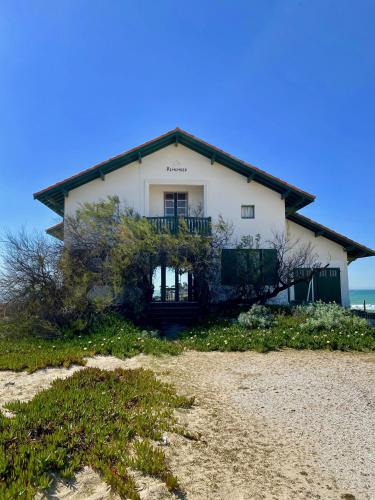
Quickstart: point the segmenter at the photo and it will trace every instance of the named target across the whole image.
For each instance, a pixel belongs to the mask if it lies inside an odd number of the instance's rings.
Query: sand
[[[191,431],[200,435],[200,440],[194,441],[175,435],[168,435],[169,445],[164,447],[172,470],[178,477],[187,499],[227,499],[354,498],[375,498],[375,355],[332,352],[287,350],[268,354],[248,353],[209,353],[187,352],[180,356],[157,358],[143,355],[124,361],[111,357],[96,357],[88,360],[88,365],[108,369],[119,367],[130,368],[142,366],[153,369],[161,379],[172,382],[180,393],[196,396],[196,403],[191,410],[178,410],[178,417]],[[40,390],[49,386],[54,378],[68,376],[82,367],[46,369],[30,375],[24,373],[0,372],[0,406],[13,399],[29,400]],[[90,468],[84,468],[73,481],[67,483],[57,482],[50,494],[50,498],[78,499],[85,498],[92,500],[115,498],[97,475]],[[142,499],[159,500],[172,497],[160,482],[137,474],[136,478]]]

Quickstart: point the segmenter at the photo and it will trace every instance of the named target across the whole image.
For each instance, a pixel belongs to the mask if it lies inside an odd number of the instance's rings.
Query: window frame
[[[241,219],[249,220],[250,219],[255,219],[255,205],[246,204],[241,204]],[[252,208],[252,216],[244,216],[243,213],[243,209],[247,209],[248,208]]]

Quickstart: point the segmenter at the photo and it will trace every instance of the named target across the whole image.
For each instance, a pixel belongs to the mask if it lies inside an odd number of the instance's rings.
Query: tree
[[[56,311],[63,311],[63,297],[62,290],[63,276],[59,264],[62,252],[62,245],[57,242],[49,241],[44,235],[37,233],[29,236],[23,229],[17,234],[10,233],[6,234],[2,242],[2,266],[0,272],[0,302],[6,306],[7,315],[20,318],[27,318],[31,330],[33,319],[38,318],[47,323],[51,322],[58,323],[62,321],[61,314],[56,315]]]
[[[180,219],[177,234],[172,234],[167,228],[163,231],[158,230],[146,219],[127,207],[122,206],[118,198],[113,197],[95,204],[86,203],[80,207],[74,215],[65,219],[66,254],[71,262],[67,269],[74,269],[74,262],[77,262],[90,273],[91,291],[95,289],[98,293],[91,293],[92,298],[98,300],[103,297],[103,289],[109,303],[121,306],[128,316],[138,320],[144,315],[147,303],[151,301],[153,292],[152,275],[155,269],[162,264],[176,268],[183,272],[190,272],[194,274],[197,296],[202,306],[209,302],[212,288],[209,286],[219,273],[220,257],[221,248],[226,245],[232,236],[233,228],[220,217],[209,237],[190,233],[184,220]]]

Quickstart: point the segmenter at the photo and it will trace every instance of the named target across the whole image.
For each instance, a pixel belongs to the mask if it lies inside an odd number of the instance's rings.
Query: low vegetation
[[[369,326],[365,320],[357,317],[344,308],[335,304],[326,304],[319,302],[314,304],[280,312],[272,315],[270,309],[253,305],[249,312],[240,314],[238,321],[224,321],[220,323],[215,322],[184,332],[180,340],[187,348],[204,351],[236,351],[255,350],[259,352],[265,352],[284,348],[305,349],[318,349],[370,351],[375,350],[375,329]]]
[[[350,310],[346,309],[335,303],[326,303],[319,301],[303,306],[297,306],[294,310],[294,315],[303,319],[302,328],[306,331],[313,333],[325,330],[346,330],[348,333],[358,331],[362,334],[368,327],[366,320],[357,316],[354,316]]]
[[[375,349],[375,329],[367,325],[366,321],[355,316],[343,308],[334,304],[318,304],[300,307],[293,310],[280,310],[275,312],[263,306],[253,306],[248,313],[242,313],[238,320],[208,321],[204,325],[183,331],[177,340],[169,340],[162,337],[155,331],[142,330],[130,322],[115,314],[108,314],[101,320],[96,321],[88,331],[79,335],[69,334],[50,339],[25,336],[16,340],[11,336],[2,334],[0,326],[0,369],[33,371],[50,366],[69,366],[73,364],[85,364],[85,358],[95,355],[111,355],[124,359],[141,353],[159,355],[165,354],[176,355],[187,349],[203,351],[238,351],[253,350],[264,352],[285,348],[347,350],[370,351]]]
[[[286,348],[303,349],[317,349],[370,351],[375,350],[375,335],[371,329],[349,331],[344,329],[324,330],[317,332],[310,332],[302,329],[300,319],[293,316],[286,316],[275,319],[272,328],[259,328],[252,331],[238,323],[227,322],[214,323],[185,332],[181,340],[186,348],[202,351],[239,351],[254,350],[260,352],[264,352]]]
[[[270,310],[265,307],[265,306],[254,304],[247,312],[243,312],[239,315],[238,320],[239,324],[246,327],[251,329],[262,328],[269,328],[272,324],[273,320],[273,316]]]
[[[183,347],[178,343],[165,341],[153,332],[142,330],[131,323],[114,314],[107,314],[104,319],[96,321],[88,332],[79,335],[69,334],[50,339],[26,336],[15,340],[8,334],[1,336],[1,326],[0,330],[0,369],[17,371],[26,370],[32,372],[40,368],[61,366],[68,367],[73,364],[85,365],[85,357],[97,355],[112,355],[122,359],[142,353],[158,355],[163,354],[179,354]]]
[[[190,407],[193,400],[177,396],[171,387],[155,379],[154,375],[148,370],[125,370],[105,371],[89,367],[64,380],[56,380],[50,389],[44,390],[27,403],[14,402],[7,406],[15,415],[12,419],[0,415],[0,498],[5,499],[21,498],[30,499],[39,491],[47,489],[53,481],[51,472],[63,478],[70,478],[84,465],[93,467],[121,498],[139,499],[137,488],[129,469],[134,469],[161,479],[171,491],[178,488],[177,480],[169,470],[163,450],[156,443],[162,440],[164,431],[183,432],[174,419],[173,412],[176,407]]]

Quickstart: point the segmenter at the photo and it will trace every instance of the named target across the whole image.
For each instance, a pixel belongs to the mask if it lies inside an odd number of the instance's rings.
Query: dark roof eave
[[[366,257],[375,256],[375,250],[360,244],[349,238],[301,214],[297,213],[288,213],[286,218],[308,229],[318,235],[329,239],[342,246],[347,252],[349,260]]]
[[[111,158],[40,191],[34,193],[34,198],[39,200],[60,215],[64,213],[64,197],[67,192],[86,183],[99,178],[130,163],[137,161],[139,156],[144,157],[173,143],[179,143],[245,176],[285,196],[286,206],[291,210],[297,210],[314,201],[315,196],[300,189],[284,181],[213,146],[180,129],[177,128],[117,156]]]
[[[64,240],[64,222],[62,221],[46,229],[46,233],[49,235],[54,237],[62,241]]]

